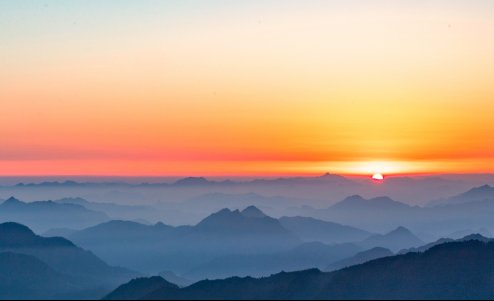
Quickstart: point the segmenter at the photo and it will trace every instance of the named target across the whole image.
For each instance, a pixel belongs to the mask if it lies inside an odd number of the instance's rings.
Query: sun
[[[372,179],[375,181],[383,181],[384,179],[383,175],[380,173],[375,173],[374,175],[373,173]]]

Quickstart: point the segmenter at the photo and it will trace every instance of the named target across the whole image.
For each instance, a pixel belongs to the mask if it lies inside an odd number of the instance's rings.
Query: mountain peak
[[[487,184],[483,185],[477,188],[477,189],[484,190],[489,190],[494,188],[494,187],[491,186]]]
[[[396,203],[396,201],[387,196],[380,196],[373,198],[368,201],[370,201],[384,203]]]
[[[459,240],[460,241],[478,240],[479,241],[486,242],[491,241],[491,239],[484,236],[480,234],[476,233],[477,234],[471,234],[466,236]]]
[[[494,187],[491,186],[487,184],[477,187],[475,187],[469,190],[462,195],[470,195],[475,196],[487,193],[494,193]]]
[[[341,176],[327,172],[323,174],[319,177],[323,178],[336,177],[341,177]]]
[[[154,276],[147,278],[137,278],[130,281],[120,286],[112,292],[103,298],[103,300],[136,300],[142,297],[157,291],[162,290],[177,290],[180,288],[178,286],[165,280],[165,279],[159,276]]]
[[[241,214],[246,217],[253,218],[262,218],[267,216],[261,211],[261,210],[254,206],[250,206],[241,211]]]
[[[490,200],[490,201],[494,200],[494,187],[487,184],[475,187],[474,187],[460,194],[444,199],[439,199],[428,202],[430,206],[440,206],[447,205],[462,204]]]
[[[28,244],[35,240],[36,236],[33,231],[26,226],[13,222],[8,222],[0,224],[0,246],[8,247],[17,246],[21,246],[27,243]]]
[[[402,226],[400,226],[388,233],[388,235],[398,234],[401,235],[413,235],[413,233],[408,229]]]
[[[24,236],[33,236],[35,235],[33,231],[31,229],[24,225],[18,223],[12,222],[8,222],[0,224],[0,237],[6,236],[8,232],[9,234],[7,235]]]
[[[237,219],[238,215],[242,216],[238,210],[233,211],[227,208],[224,208],[208,216],[198,223],[197,226],[202,227],[211,227],[222,226],[228,223]]]
[[[10,197],[2,203],[4,204],[2,205],[11,205],[22,204],[23,202],[12,196]]]
[[[360,202],[367,201],[361,195],[355,194],[357,195],[352,195],[347,197],[340,202],[344,203],[343,202],[349,203],[347,202]]]
[[[211,183],[210,181],[203,177],[187,177],[178,180],[173,184],[178,185],[203,185]]]
[[[74,247],[73,243],[63,238],[55,237],[47,238],[36,235],[30,228],[24,225],[18,223],[12,222],[8,222],[0,224],[0,246],[7,247],[23,247],[35,245],[53,246]]]

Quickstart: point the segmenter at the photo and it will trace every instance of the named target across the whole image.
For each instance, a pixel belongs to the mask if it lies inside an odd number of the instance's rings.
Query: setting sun
[[[373,173],[372,179],[376,181],[382,181],[384,178],[382,174],[378,173],[374,174]]]

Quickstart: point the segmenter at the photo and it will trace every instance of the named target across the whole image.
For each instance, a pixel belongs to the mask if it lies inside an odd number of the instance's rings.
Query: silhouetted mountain
[[[362,249],[353,244],[346,244],[328,245],[318,242],[304,243],[287,251],[278,252],[267,254],[245,255],[233,255],[220,257],[216,258],[205,264],[197,267],[188,272],[184,276],[190,279],[198,280],[203,279],[218,279],[235,276],[253,276],[255,277],[266,276],[283,271],[295,271],[310,268],[325,268],[328,264],[353,255],[362,250]]]
[[[0,252],[0,299],[49,299],[54,298],[58,299],[68,296],[74,297],[76,292],[81,289],[72,279],[56,271],[40,260],[33,256],[9,252]]]
[[[266,215],[257,208],[253,206],[250,206],[243,210],[244,211],[224,209],[212,214],[203,220],[194,227],[194,233],[201,235],[207,234],[217,236],[232,236],[235,240],[247,238],[252,238],[262,240],[267,240],[263,243],[270,243],[275,241],[281,243],[288,243],[293,244],[298,241],[294,234],[285,229],[278,220],[270,217]]]
[[[57,237],[53,237],[47,238],[38,236],[27,227],[18,223],[10,222],[0,224],[0,249],[19,248],[44,247],[75,247],[75,245],[69,241],[63,238]]]
[[[204,264],[216,257],[238,254],[255,254],[287,250],[299,244],[300,240],[292,233],[283,227],[278,220],[267,216],[255,207],[248,207],[244,211],[224,209],[210,215],[194,226],[171,227],[161,223],[151,226],[125,221],[114,221],[101,224],[72,234],[68,237],[78,244],[93,251],[110,264],[126,266],[133,269],[155,273],[165,270],[169,270],[179,273],[183,273],[199,265]]]
[[[265,214],[255,206],[250,206],[241,211],[241,213],[242,215],[249,218],[265,218],[268,216]]]
[[[37,231],[43,232],[51,228],[62,227],[77,228],[81,228],[105,221],[109,218],[104,213],[90,210],[80,205],[68,204],[61,204],[51,201],[40,201],[27,203],[11,197],[0,205],[0,222],[13,221],[25,224]]]
[[[258,184],[281,185],[289,185],[312,184],[326,184],[343,185],[354,186],[357,184],[349,179],[343,176],[329,173],[326,173],[320,176],[310,177],[291,177],[271,179],[256,179],[247,183],[254,184]]]
[[[19,183],[15,185],[18,187],[31,187],[35,186],[52,187],[68,186],[70,187],[88,184],[90,183],[81,183],[74,181],[68,180],[63,182],[57,181],[46,181],[38,183]]]
[[[447,235],[446,236],[446,237],[454,239],[459,239],[472,234],[479,234],[485,237],[494,237],[493,233],[489,230],[485,228],[480,228],[478,229],[473,230],[471,229],[467,229],[456,231]]]
[[[361,242],[360,245],[365,248],[382,247],[390,249],[396,252],[402,249],[407,248],[418,246],[425,243],[407,229],[403,227],[398,227],[398,228],[388,233],[383,235],[377,234],[370,237]]]
[[[297,216],[295,217],[283,217],[279,219],[282,226],[294,233],[303,241],[318,241],[326,243],[338,243],[360,241],[372,235],[371,233],[360,229],[331,222],[324,221],[309,217],[303,217]]]
[[[354,195],[349,197],[348,197],[330,207],[330,209],[339,211],[354,210],[364,211],[365,210],[381,211],[400,210],[406,210],[412,208],[408,205],[395,201],[388,197],[378,197],[370,199],[365,199],[358,195]]]
[[[26,226],[16,223],[6,223],[0,224],[0,252],[13,252],[33,256],[47,265],[59,273],[68,276],[76,282],[80,290],[84,289],[99,290],[102,292],[125,279],[129,279],[137,274],[124,269],[109,266],[93,254],[78,247],[68,240],[60,237],[55,237],[47,238],[36,235]]]
[[[423,253],[410,253],[377,259],[365,263],[329,273],[323,273],[316,269],[290,273],[280,273],[269,277],[256,279],[249,277],[243,278],[235,277],[222,280],[204,280],[182,289],[162,287],[150,293],[148,288],[140,292],[129,285],[126,289],[137,299],[159,299],[163,300],[178,299],[252,299],[256,300],[263,299],[490,299],[494,298],[494,242],[485,243],[475,240],[447,243],[436,246]]]
[[[405,254],[411,252],[424,252],[435,246],[451,242],[461,242],[473,240],[477,240],[483,242],[489,242],[493,239],[485,237],[479,234],[470,234],[458,239],[444,238],[439,239],[436,241],[419,247],[400,250],[401,251],[397,254]]]
[[[63,198],[55,201],[56,203],[63,204],[68,204],[79,205],[91,210],[102,212],[106,213],[110,218],[115,219],[137,219],[143,216],[157,218],[159,213],[155,208],[149,206],[135,205],[122,205],[113,203],[105,202],[91,202],[85,199],[78,197],[74,198]]]
[[[162,277],[164,279],[169,282],[177,285],[180,287],[185,287],[190,285],[195,282],[191,280],[177,275],[174,272],[170,271],[161,271],[158,276]]]
[[[388,197],[379,197],[366,199],[358,195],[348,197],[328,208],[314,211],[311,215],[317,218],[334,222],[341,223],[372,231],[380,232],[400,224],[404,223],[408,225],[415,222],[414,218],[420,211],[420,207],[412,207],[406,204],[392,200]]]
[[[182,186],[187,185],[206,185],[215,183],[214,181],[210,181],[203,177],[186,177],[188,178],[183,178],[178,180],[173,184]]]
[[[78,241],[82,241],[92,239],[103,242],[109,239],[129,241],[131,243],[137,243],[150,239],[152,240],[160,238],[161,236],[174,230],[176,228],[161,223],[157,223],[153,225],[147,225],[131,221],[114,220],[99,224],[71,234],[69,237]]]
[[[441,238],[434,242],[429,243],[418,247],[415,247],[403,249],[398,252],[398,254],[405,254],[411,252],[424,252],[435,246],[445,243],[453,242],[456,240],[449,238]]]
[[[154,276],[147,278],[138,278],[134,279],[127,283],[120,286],[115,290],[103,298],[103,300],[136,300],[141,298],[141,297],[154,292],[160,289],[163,289],[168,291],[173,290],[179,289],[180,288],[176,285],[167,281],[159,276]]]
[[[332,271],[341,269],[347,267],[364,263],[368,261],[376,259],[393,255],[393,252],[388,249],[380,247],[376,247],[371,249],[360,252],[351,257],[340,260],[330,265],[324,270],[328,271]]]
[[[445,205],[458,204],[473,202],[489,200],[494,202],[494,187],[487,185],[476,187],[458,195],[448,198],[435,200],[428,203],[429,206]]]

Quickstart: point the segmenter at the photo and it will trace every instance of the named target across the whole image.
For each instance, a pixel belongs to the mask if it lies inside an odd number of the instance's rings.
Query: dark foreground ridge
[[[235,277],[222,280],[204,280],[184,288],[179,288],[164,281],[159,285],[160,281],[155,278],[147,278],[125,284],[109,295],[107,300],[117,295],[119,299],[160,299],[165,300],[178,299],[341,299],[494,299],[494,242],[484,242],[476,240],[443,243],[423,252],[415,252],[378,259],[330,273],[325,273],[316,269],[287,273],[282,272],[265,278]],[[119,293],[128,291],[128,295]]]

